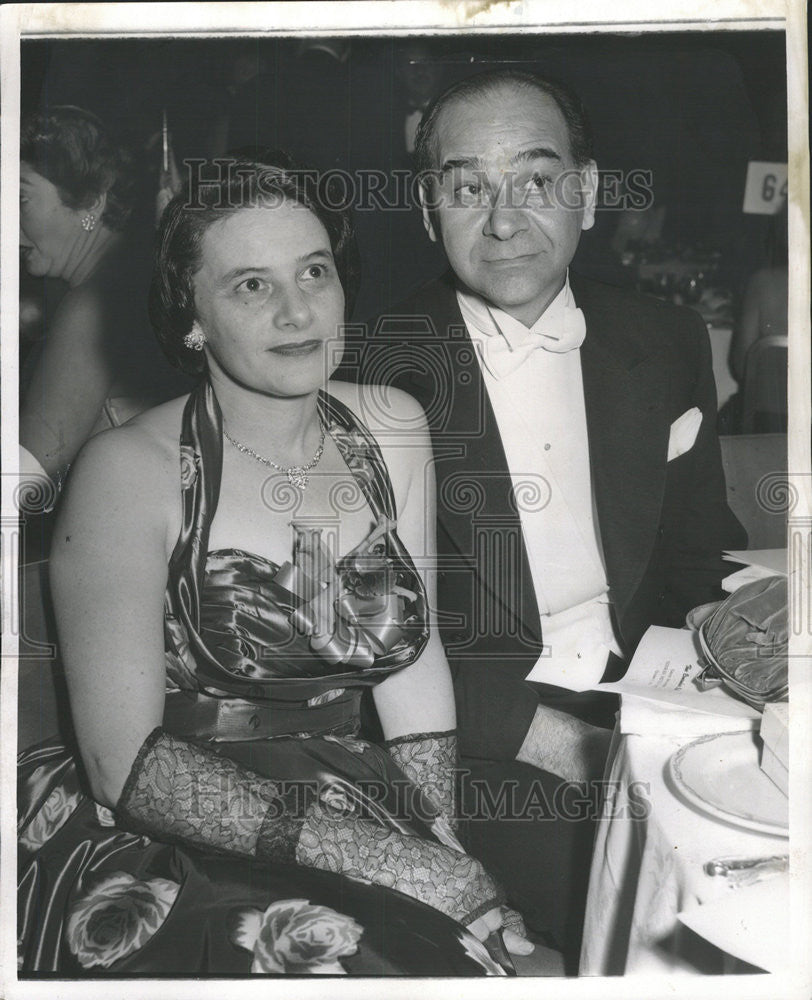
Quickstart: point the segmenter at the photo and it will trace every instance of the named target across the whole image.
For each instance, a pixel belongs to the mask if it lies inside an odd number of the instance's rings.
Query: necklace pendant
[[[290,484],[301,491],[305,490],[308,484],[309,478],[304,467],[291,467],[285,470]]]
[[[285,473],[290,485],[301,491],[305,490],[309,481],[308,472],[317,466],[323,454],[324,449],[326,429],[322,423],[320,444],[315,454],[309,463],[303,466],[283,467],[268,458],[261,455],[257,452],[235,439],[223,427],[223,435],[239,452],[248,455],[261,464],[280,473]]]

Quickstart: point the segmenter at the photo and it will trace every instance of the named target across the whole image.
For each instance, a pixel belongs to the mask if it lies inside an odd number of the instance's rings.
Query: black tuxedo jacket
[[[593,492],[617,635],[629,656],[650,624],[680,627],[689,608],[720,597],[719,582],[729,571],[721,559],[721,550],[746,546],[746,535],[728,507],[715,422],[717,408],[708,334],[696,312],[571,275],[571,289],[585,316],[587,332],[581,353]],[[457,304],[452,274],[426,285],[369,327],[359,354],[363,381],[395,385],[417,398],[426,411],[432,436],[437,483],[438,611],[442,636],[454,676],[462,754],[493,759],[515,759],[538,703],[538,692],[524,680],[543,647],[537,605],[516,505],[543,503],[544,483],[532,469],[526,470],[526,483],[513,488],[501,440],[476,357]],[[691,450],[667,463],[670,426],[678,417],[695,405],[703,412],[702,426]]]

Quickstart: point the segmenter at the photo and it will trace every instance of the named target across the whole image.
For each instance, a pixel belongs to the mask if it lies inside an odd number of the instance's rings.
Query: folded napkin
[[[697,934],[717,947],[737,958],[772,973],[786,973],[791,967],[789,913],[789,874],[768,878],[751,886],[729,889],[722,898],[702,905],[698,905],[678,914],[678,919]]]
[[[760,715],[742,704],[744,711],[737,714],[713,714],[709,711],[692,711],[659,701],[624,693],[621,697],[620,730],[622,734],[659,736],[695,737],[725,732],[754,731],[759,729]],[[724,708],[734,700],[720,688],[701,694],[711,709],[720,699]]]
[[[722,554],[724,560],[743,564],[743,568],[736,571],[721,581],[721,588],[728,593],[733,593],[740,587],[759,579],[764,579],[777,574],[787,574],[787,553],[786,549],[771,550],[727,551]]]
[[[742,569],[737,571],[722,579],[721,584],[721,589],[727,593],[733,593],[741,587],[746,585],[756,580],[765,579],[773,575],[771,571],[758,566],[747,566]]]

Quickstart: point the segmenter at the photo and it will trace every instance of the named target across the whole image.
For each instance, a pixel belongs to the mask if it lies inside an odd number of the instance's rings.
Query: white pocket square
[[[702,413],[699,408],[694,407],[688,410],[672,423],[670,430],[667,459],[670,462],[690,450],[693,446],[697,437],[702,421]]]

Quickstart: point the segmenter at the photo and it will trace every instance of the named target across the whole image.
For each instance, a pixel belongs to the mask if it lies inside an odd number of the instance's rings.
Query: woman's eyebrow
[[[224,274],[220,280],[220,284],[227,284],[235,279],[247,274],[258,274],[263,275],[271,273],[268,268],[261,266],[249,266],[240,266],[232,269]]]
[[[315,258],[321,258],[332,259],[332,253],[330,249],[326,248],[320,248],[297,258],[297,263],[303,263]]]
[[[223,275],[218,281],[222,284],[228,284],[234,280],[249,274],[254,275],[266,276],[271,274],[271,269],[265,266],[259,265],[254,266],[250,265],[241,265],[230,270]],[[309,252],[296,258],[296,264],[301,264],[313,259],[332,259],[332,254],[330,250],[325,248],[319,248],[319,249]]]

